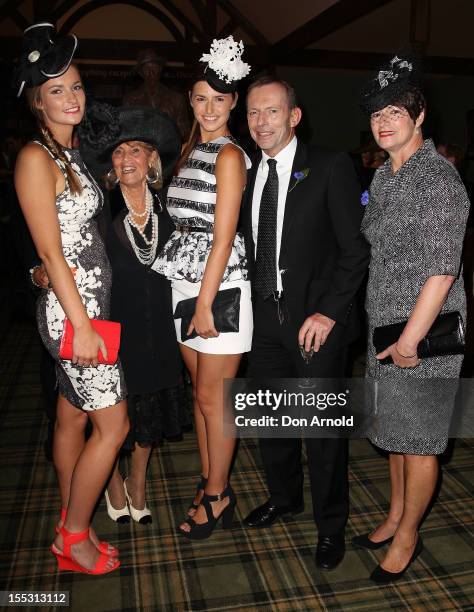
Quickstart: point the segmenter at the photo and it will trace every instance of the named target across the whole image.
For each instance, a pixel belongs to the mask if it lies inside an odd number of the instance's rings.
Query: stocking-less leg
[[[202,353],[197,353],[196,397],[198,406],[204,421],[207,441],[207,452],[209,469],[208,482],[205,488],[205,492],[210,495],[220,494],[225,488],[228,480],[230,467],[235,447],[235,438],[224,436],[223,382],[225,378],[232,378],[236,375],[242,355],[213,355]],[[218,516],[229,502],[228,496],[220,501],[211,502],[214,515]],[[193,518],[198,524],[207,522],[207,516],[204,508],[200,505]],[[189,531],[190,526],[185,523],[180,527],[185,531]]]
[[[84,448],[85,442],[85,438],[84,434],[88,419],[87,413],[75,407],[64,397],[59,394],[57,405],[57,413],[55,427],[53,447],[53,456],[59,484],[62,508],[67,508],[69,501],[71,480],[74,469],[80,455]]]
[[[422,518],[433,496],[439,472],[438,458],[434,456],[404,455],[404,475],[405,489],[403,513],[392,543],[380,565],[384,569],[390,572],[398,572],[404,569],[412,556],[418,537],[418,528]]]
[[[398,454],[390,453],[389,458],[390,482],[391,489],[390,506],[389,512],[386,519],[370,534],[369,539],[376,543],[388,539],[394,535],[399,525],[404,509],[405,485],[404,467],[405,463],[404,455]]]
[[[94,507],[114,464],[118,452],[125,438],[129,427],[127,413],[126,402],[124,400],[115,406],[88,413],[94,427],[91,436],[87,441],[78,459],[73,472],[71,483],[68,509],[65,527],[69,532],[78,533],[88,528]],[[74,545],[71,550],[75,560],[85,567],[90,569],[94,567],[99,554],[96,548],[90,540],[85,540]],[[62,535],[58,534],[55,541],[56,546],[62,550]],[[111,567],[115,561],[110,560]]]
[[[204,417],[199,407],[197,397],[197,382],[198,352],[184,345],[180,344],[180,348],[182,356],[191,378],[193,395],[193,402],[195,426],[198,442],[199,451],[201,463],[201,474],[207,480],[209,473],[209,463],[207,445],[207,435]],[[199,504],[203,494],[203,490],[201,489],[196,492],[193,502],[197,506]],[[189,516],[194,516],[195,510],[191,508],[188,510]]]

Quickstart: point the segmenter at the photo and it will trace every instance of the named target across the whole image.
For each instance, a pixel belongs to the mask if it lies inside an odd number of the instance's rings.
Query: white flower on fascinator
[[[234,40],[232,34],[226,38],[218,40],[214,39],[209,53],[203,54],[199,61],[208,62],[208,67],[212,69],[218,76],[228,84],[243,78],[250,72],[250,65],[242,61],[241,56],[244,50],[243,42],[238,43]]]

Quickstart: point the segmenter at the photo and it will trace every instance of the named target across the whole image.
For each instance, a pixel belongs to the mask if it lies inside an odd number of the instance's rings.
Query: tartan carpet
[[[225,531],[218,527],[210,539],[197,543],[184,540],[175,529],[193,495],[199,468],[195,434],[187,433],[183,442],[166,444],[153,452],[147,486],[147,499],[153,513],[153,525],[117,525],[107,517],[104,499],[100,501],[93,523],[100,536],[120,546],[122,565],[118,571],[99,577],[56,571],[55,561],[49,550],[60,505],[53,466],[44,459],[42,444],[47,432],[41,402],[39,379],[39,342],[32,324],[18,323],[0,333],[0,463],[1,469],[0,526],[1,550],[0,554],[1,590],[69,591],[72,611],[115,611],[154,610],[176,612],[229,610],[277,612],[314,610],[355,611],[413,610],[417,611],[474,610],[474,540],[473,536],[474,440],[457,440],[453,455],[444,466],[440,494],[422,529],[425,549],[401,581],[391,586],[377,587],[367,577],[384,552],[354,549],[350,543],[351,536],[371,530],[381,519],[388,507],[389,486],[387,461],[364,440],[350,441],[350,476],[351,516],[347,531],[347,552],[343,562],[334,572],[318,572],[313,560],[317,537],[312,517],[309,484],[305,485],[305,512],[276,523],[270,530],[259,531],[241,528],[240,520],[267,497],[256,441],[242,439],[231,479],[239,501],[234,529]],[[122,467],[126,474],[126,459]]]

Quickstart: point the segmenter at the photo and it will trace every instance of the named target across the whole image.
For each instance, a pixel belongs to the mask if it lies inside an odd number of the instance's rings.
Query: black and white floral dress
[[[103,198],[102,192],[84,165],[78,150],[63,149],[82,185],[82,192],[79,196],[71,193],[63,165],[60,160],[54,159],[66,177],[66,188],[56,199],[58,217],[64,257],[72,273],[89,318],[104,319],[109,318],[109,304],[112,278],[110,266],[95,218],[102,208]],[[58,363],[56,369],[60,394],[70,401],[73,405],[86,411],[91,411],[114,405],[126,397],[126,390],[120,362],[114,365],[100,364],[96,367],[84,367],[59,358],[59,350],[65,314],[54,292],[44,290],[37,301],[37,320],[40,335],[45,346]]]
[[[168,192],[167,205],[171,218],[177,227],[151,268],[167,277],[172,283],[173,312],[181,300],[196,297],[199,293],[205,268],[213,243],[214,216],[217,196],[217,189],[215,171],[217,157],[224,146],[230,143],[238,146],[234,138],[223,136],[211,141],[197,144],[177,176],[173,176]],[[236,233],[230,255],[222,279],[220,290],[239,287],[241,291],[239,326],[239,332],[221,333],[218,337],[205,339],[198,337],[183,342],[181,336],[181,319],[175,320],[178,341],[200,352],[212,354],[236,354],[250,351],[253,326],[250,283],[248,279],[247,262],[243,234]],[[251,168],[251,161],[243,151],[247,169]],[[186,227],[194,228],[191,232],[186,232]],[[200,227],[204,231],[195,231]]]

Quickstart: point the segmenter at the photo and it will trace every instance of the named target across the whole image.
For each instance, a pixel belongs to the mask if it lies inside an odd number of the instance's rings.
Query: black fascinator
[[[376,75],[367,85],[362,92],[360,105],[365,113],[370,114],[396,102],[406,93],[411,90],[421,90],[421,69],[416,59],[406,57],[401,59],[397,54],[381,66]]]
[[[226,38],[213,41],[209,53],[203,54],[199,61],[208,64],[204,69],[204,78],[212,88],[221,93],[231,93],[237,90],[237,87],[240,80],[247,76],[251,69],[249,65],[242,61],[241,57],[244,50],[243,42],[237,43],[231,35]]]
[[[56,38],[54,26],[46,21],[31,26],[24,30],[21,53],[15,64],[13,75],[13,85],[16,91],[16,97],[20,96],[24,88],[40,85],[50,79],[60,76],[68,69],[77,46],[77,38],[73,35]]]

